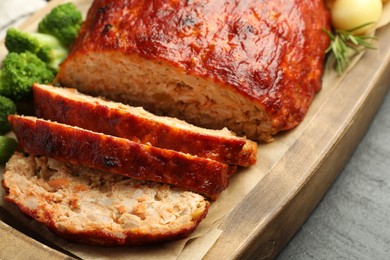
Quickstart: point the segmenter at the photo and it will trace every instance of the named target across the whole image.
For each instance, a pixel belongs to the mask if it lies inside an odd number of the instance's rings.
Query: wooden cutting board
[[[284,142],[285,150],[261,144],[258,164],[263,166],[251,170],[260,171],[263,176],[237,204],[220,220],[218,228],[223,232],[204,257],[206,259],[242,259],[254,257],[258,259],[275,257],[295,233],[318,203],[343,168],[368,127],[388,89],[390,78],[390,27],[378,30],[378,50],[367,52],[354,68],[330,91],[321,91],[316,98],[307,118],[301,126],[276,138],[275,142]],[[14,244],[22,245],[26,249],[25,256],[32,252],[43,259],[48,249],[45,240],[26,230],[27,236],[0,222],[0,237],[8,236],[12,237],[12,243],[0,239],[0,258],[15,255]],[[54,6],[66,0],[54,0],[44,9],[33,15],[22,27],[26,30],[34,30],[37,21]],[[281,153],[276,161],[268,160],[267,154],[272,152]],[[52,249],[57,259],[67,258],[67,252],[59,252]],[[77,5],[85,7],[89,4],[89,0],[74,0]],[[39,241],[31,240],[30,235]],[[4,54],[4,46],[0,51]]]

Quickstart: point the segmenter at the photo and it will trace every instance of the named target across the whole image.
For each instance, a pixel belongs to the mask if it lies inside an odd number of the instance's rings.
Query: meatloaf
[[[153,181],[169,184],[203,194],[214,199],[228,186],[228,177],[235,168],[219,162],[170,150],[158,148],[134,142],[124,138],[116,137],[46,120],[23,116],[12,115],[8,117],[12,129],[19,143],[20,148],[25,152],[49,157],[66,162],[74,163],[131,177],[135,179]]]
[[[324,58],[329,39],[322,29],[329,29],[329,14],[323,0],[304,1],[300,0],[199,0],[187,1],[153,0],[134,1],[122,0],[94,0],[85,21],[68,57],[62,65],[57,78],[57,82],[91,94],[105,96],[115,100],[145,107],[149,111],[180,118],[196,125],[218,129],[226,127],[253,140],[270,141],[277,132],[292,128],[302,121],[316,92],[320,89]]]
[[[226,129],[222,130],[212,130],[196,127],[185,122],[174,118],[156,116],[139,107],[133,107],[81,94],[76,89],[61,88],[38,84],[34,84],[33,91],[36,115],[46,119],[90,130],[124,138],[162,148],[179,151],[229,164],[244,166],[250,166],[256,162],[257,152],[257,144],[247,139],[238,137]]]
[[[47,226],[51,230],[65,238],[80,242],[97,245],[141,245],[183,238],[193,231],[206,215],[210,204],[202,196],[192,192],[179,190],[164,184],[134,180],[123,176],[65,163],[45,157],[37,157],[15,153],[6,165],[2,183],[6,191],[5,199],[17,205],[21,211]]]

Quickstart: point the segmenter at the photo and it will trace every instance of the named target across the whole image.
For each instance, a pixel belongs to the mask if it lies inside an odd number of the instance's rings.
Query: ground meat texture
[[[257,153],[257,144],[245,138],[238,137],[226,129],[222,130],[213,130],[197,127],[175,118],[157,116],[144,110],[140,107],[133,107],[82,94],[74,89],[54,87],[40,84],[34,84],[33,92],[36,116],[46,119],[75,126],[94,131],[125,138],[138,142],[162,148],[174,150],[230,164],[242,166],[249,166],[256,163]]]
[[[181,190],[162,184],[151,182],[139,181],[119,175],[103,172],[89,168],[63,163],[54,159],[15,153],[6,165],[2,183],[6,191],[5,199],[17,205],[22,212],[42,223],[57,234],[74,241],[96,245],[141,245],[183,238],[192,232],[206,215],[210,204],[201,196],[195,193]]]
[[[329,13],[323,0],[304,1],[300,0],[203,0],[185,1],[157,0],[134,1],[120,0],[95,0],[68,57],[59,70],[57,81],[65,86],[74,87],[86,92],[145,107],[149,111],[180,118],[196,125],[218,129],[226,127],[253,140],[270,141],[273,135],[280,131],[293,128],[302,121],[316,92],[320,89],[325,51],[329,44],[329,38],[322,29],[330,29]]]
[[[170,184],[202,194],[214,199],[228,186],[228,176],[237,168],[212,160],[198,157],[170,150],[158,148],[134,142],[126,139],[94,132],[76,127],[31,117],[11,115],[9,121],[12,129],[19,142],[19,146],[24,152],[51,157],[65,162],[69,162],[115,173],[141,180],[155,181]]]

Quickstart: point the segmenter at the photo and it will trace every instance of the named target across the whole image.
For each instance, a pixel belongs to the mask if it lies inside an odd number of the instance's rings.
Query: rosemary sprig
[[[356,54],[366,49],[377,49],[371,42],[377,38],[369,35],[354,35],[353,33],[358,30],[364,27],[371,25],[373,23],[367,23],[349,30],[334,30],[333,32],[323,29],[323,30],[329,37],[331,41],[329,46],[326,51],[326,53],[330,53],[336,61],[335,68],[339,75],[341,75],[351,62],[351,56],[350,54],[352,50]]]

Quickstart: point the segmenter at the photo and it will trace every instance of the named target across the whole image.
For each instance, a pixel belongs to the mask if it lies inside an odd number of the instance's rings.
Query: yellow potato
[[[371,23],[370,25],[353,32],[356,34],[363,34],[370,30],[380,18],[382,14],[382,0],[337,0],[332,3],[330,8],[331,12],[332,24],[334,28],[344,30],[350,30],[355,28],[364,24]]]

